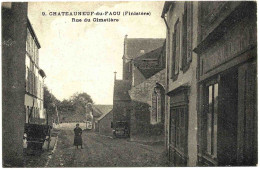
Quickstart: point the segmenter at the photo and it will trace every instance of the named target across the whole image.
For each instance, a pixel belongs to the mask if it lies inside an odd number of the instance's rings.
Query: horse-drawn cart
[[[34,124],[26,123],[25,126],[25,131],[27,143],[27,148],[30,149],[37,150],[41,150],[43,146],[45,141],[49,142],[48,143],[48,148],[49,150],[49,146],[51,137],[51,131],[52,127],[50,125],[42,124]]]

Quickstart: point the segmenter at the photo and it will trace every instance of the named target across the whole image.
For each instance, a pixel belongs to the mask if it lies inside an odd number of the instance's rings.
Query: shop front
[[[221,23],[230,23],[230,25],[220,23],[212,32],[209,36],[202,40],[202,41],[194,51],[199,54],[199,70],[198,83],[199,87],[198,138],[198,166],[253,165],[257,165],[257,67],[256,16],[255,6],[251,3],[242,3]]]

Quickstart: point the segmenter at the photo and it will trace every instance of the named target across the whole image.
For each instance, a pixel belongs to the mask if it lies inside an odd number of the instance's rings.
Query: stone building
[[[165,142],[168,155],[170,161],[173,166],[196,166],[197,160],[197,111],[196,107],[197,101],[197,82],[196,78],[197,66],[197,55],[192,51],[197,45],[197,33],[198,21],[197,17],[198,9],[198,2],[179,2],[181,1],[171,2],[167,1],[164,5],[162,13],[162,17],[164,20],[167,28],[166,47],[166,92],[167,96],[166,97],[165,132],[166,140]]]
[[[123,80],[115,80],[114,89],[113,117],[113,122],[118,121],[126,121],[129,126],[130,131],[130,135],[137,135],[138,129],[144,130],[142,134],[157,134],[151,131],[153,130],[146,125],[151,125],[150,116],[151,118],[149,103],[151,107],[151,101],[146,101],[151,100],[150,97],[143,97],[143,100],[145,100],[145,110],[138,110],[137,104],[139,108],[138,101],[134,105],[129,93],[132,93],[133,100],[136,100],[136,92],[135,92],[138,88],[142,87],[141,83],[142,83],[157,73],[159,74],[149,80],[148,80],[146,84],[152,83],[151,88],[150,86],[144,87],[154,89],[156,85],[156,83],[163,79],[163,73],[158,73],[163,69],[162,66],[164,62],[161,60],[163,59],[160,55],[162,51],[162,47],[165,39],[149,38],[127,38],[126,34],[124,41],[123,68]],[[160,123],[159,127],[163,126],[161,120],[154,124]],[[159,134],[161,134],[160,130],[157,130]],[[136,86],[140,86],[133,89],[131,89]],[[145,130],[141,127],[146,127],[146,130]],[[134,114],[139,116],[137,116],[133,117]],[[151,68],[155,66],[158,68]],[[149,65],[149,68],[145,67]],[[137,110],[134,111],[135,107]],[[133,110],[135,113],[133,114]]]
[[[165,82],[165,45],[154,50],[137,57],[132,60],[132,86],[129,92],[131,99],[132,106],[130,127],[131,131],[130,136],[132,141],[153,142],[164,142],[164,124],[165,102],[165,88],[164,90]]]
[[[99,121],[97,120],[100,120],[102,116],[103,117],[105,117],[103,116],[107,114],[113,109],[113,105],[102,105],[97,104],[93,105],[93,130],[97,132],[99,131]],[[111,128],[111,122],[112,122],[111,120],[109,126],[107,126],[110,130]]]
[[[229,165],[248,165],[253,166],[257,165],[257,96],[257,47],[256,2],[236,2],[199,2],[198,23],[199,27],[198,32],[198,44],[194,50],[198,55],[198,82],[199,88],[198,92],[199,96],[198,111],[198,165],[220,166]]]
[[[25,123],[31,122],[32,123],[44,123],[45,114],[43,106],[43,78],[45,77],[45,73],[39,67],[38,50],[40,46],[34,31],[27,17],[28,6],[27,3],[13,3],[9,2],[7,3],[2,3],[2,61],[2,69],[3,81],[2,86],[3,102],[2,100],[3,108],[3,115],[2,119],[3,125],[3,166],[19,167],[23,166],[23,139]]]
[[[257,165],[257,159],[257,89],[256,85],[257,80],[256,57],[257,53],[256,24],[256,2],[228,2],[165,2],[162,14],[164,20],[167,28],[166,59],[166,92],[168,96],[166,102],[167,111],[165,115],[166,125],[166,147],[170,161],[175,166],[194,166]]]
[[[113,112],[111,109],[110,111],[102,115],[101,117],[97,118],[96,122],[95,123],[95,131],[99,133],[100,134],[108,136],[113,136],[113,130],[111,126],[111,122],[113,121]]]
[[[115,80],[114,85],[113,105],[113,117],[112,124],[116,125],[116,122],[122,121],[127,122],[128,126],[130,124],[130,120],[131,104],[131,99],[128,93],[128,89],[129,91],[131,87],[131,85],[130,81],[126,80]]]
[[[43,88],[44,84],[44,80],[46,76],[43,70],[40,68],[39,63],[39,51],[38,51],[41,47],[36,35],[30,22],[28,18],[27,23],[27,29],[26,50],[26,54],[25,61],[26,71],[25,75],[26,83],[25,104],[26,118],[26,123],[46,124],[46,115],[45,110],[43,106],[43,100],[44,92]]]
[[[144,54],[152,51],[162,46],[165,40],[166,39],[160,38],[127,38],[127,36],[126,34],[124,41],[124,45],[123,64],[123,80],[128,80],[132,82],[132,70],[133,66],[132,60],[137,57],[139,57]]]

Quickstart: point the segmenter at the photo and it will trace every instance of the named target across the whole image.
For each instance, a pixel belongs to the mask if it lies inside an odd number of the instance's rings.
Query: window
[[[31,35],[29,29],[27,29],[27,33],[26,46],[26,50],[30,55],[30,44],[31,46],[30,41]]]
[[[217,122],[218,104],[218,83],[217,83],[207,86],[207,128],[206,133],[207,143],[206,152],[214,158],[218,157],[217,156]]]
[[[35,95],[35,75],[32,71],[32,82],[31,80],[32,84],[32,94]]]
[[[29,121],[30,109],[28,105],[26,108],[26,123],[29,123]]]
[[[187,121],[186,115],[187,115],[185,107],[176,107],[171,109],[171,145],[172,145],[176,148],[183,153],[184,153],[184,149],[186,144],[186,119]]]
[[[183,72],[186,72],[188,70],[190,63],[192,60],[192,39],[193,41],[192,34],[192,29],[193,29],[192,25],[193,19],[192,21],[193,13],[192,2],[185,2],[184,5],[184,10],[182,26],[182,68]]]
[[[174,32],[172,38],[172,75],[172,79],[176,79],[177,76],[179,72],[179,66],[180,50],[180,27],[179,20],[177,20],[174,27]]]
[[[26,67],[26,92],[29,92],[29,79],[30,81],[29,77],[30,78],[29,72],[30,74],[29,67]]]
[[[162,118],[162,105],[161,107],[162,102],[160,89],[156,88],[155,89],[152,95],[152,103],[151,118],[151,124],[156,124],[161,122]]]

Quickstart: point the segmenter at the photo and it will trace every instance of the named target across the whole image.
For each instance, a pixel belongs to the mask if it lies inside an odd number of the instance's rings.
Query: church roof
[[[126,47],[125,52],[127,59],[133,59],[143,55],[144,54],[152,51],[162,46],[165,40],[164,38],[126,38],[125,41]]]

